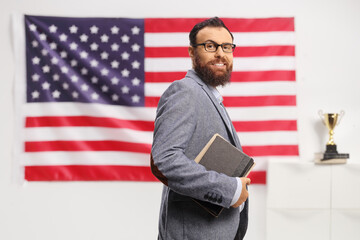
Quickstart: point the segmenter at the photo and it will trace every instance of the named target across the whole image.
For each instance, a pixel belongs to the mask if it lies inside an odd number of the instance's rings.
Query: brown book
[[[198,155],[195,159],[196,162],[203,165],[208,170],[213,170],[217,172],[225,174],[232,177],[247,177],[250,172],[255,165],[255,163],[253,159],[234,146],[218,134],[215,134],[206,145]],[[209,202],[193,199],[196,202],[212,215],[217,217],[223,211],[223,207]]]

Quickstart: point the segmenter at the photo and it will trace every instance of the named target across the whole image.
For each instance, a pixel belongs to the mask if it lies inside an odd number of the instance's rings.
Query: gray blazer
[[[231,208],[230,205],[236,189],[237,183],[236,179],[213,171],[208,171],[201,165],[194,162],[196,156],[216,132],[241,149],[240,143],[233,125],[230,130],[225,123],[224,112],[209,88],[197,75],[194,70],[189,70],[184,79],[173,82],[164,93],[159,101],[155,123],[154,138],[152,149],[152,171],[165,185],[163,189],[159,221],[159,239],[166,240],[174,239],[179,240],[187,239],[202,240],[216,239],[223,240],[243,239],[247,228],[247,216],[248,208],[246,203],[243,211],[239,215],[239,209]],[[200,199],[204,201],[215,202],[225,208],[218,218],[213,217],[190,198]]]

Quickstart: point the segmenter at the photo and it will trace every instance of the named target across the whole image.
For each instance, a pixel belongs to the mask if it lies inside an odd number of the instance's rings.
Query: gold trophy
[[[329,139],[326,145],[326,150],[321,161],[323,161],[335,159],[341,159],[345,160],[349,158],[349,154],[342,153],[338,153],[337,150],[337,146],[334,141],[334,129],[340,122],[345,113],[344,111],[341,111],[340,114],[336,113],[325,113],[325,115],[321,109],[318,113],[324,124],[327,127],[329,131]]]

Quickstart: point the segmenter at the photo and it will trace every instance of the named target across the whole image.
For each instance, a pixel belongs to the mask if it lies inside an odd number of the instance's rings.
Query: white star
[[[67,58],[67,52],[63,51],[61,51],[60,54],[61,58]]]
[[[87,91],[89,88],[90,87],[86,84],[82,84],[81,87],[82,91]]]
[[[42,53],[43,56],[47,56],[48,52],[46,49],[42,49],[41,53]]]
[[[50,67],[47,65],[46,65],[42,67],[43,73],[48,73],[50,71]]]
[[[72,67],[74,67],[78,65],[78,62],[77,61],[73,59],[73,61],[72,59],[70,63]]]
[[[74,42],[73,41],[70,45],[70,49],[72,50],[76,50],[78,46],[79,45]]]
[[[64,82],[63,87],[64,89],[68,89],[69,88],[69,84],[65,83]]]
[[[114,101],[118,101],[119,97],[118,95],[114,94],[112,96],[112,100]]]
[[[78,29],[78,27],[74,25],[72,25],[69,29],[71,33],[77,33]]]
[[[122,36],[121,39],[123,43],[128,43],[130,38],[129,36],[125,34],[125,35]]]
[[[130,54],[126,52],[124,52],[121,54],[122,60],[128,60],[130,56]]]
[[[111,46],[112,51],[118,51],[119,47],[119,45],[115,43],[114,42]]]
[[[139,69],[140,65],[140,62],[139,62],[135,60],[135,61],[132,62],[131,65],[132,63],[132,68],[135,69]]]
[[[57,44],[53,42],[49,44],[51,49],[53,50],[57,49]]]
[[[72,75],[74,76],[71,76],[71,81],[74,82],[78,82],[78,78],[79,79],[76,75]]]
[[[97,26],[93,25],[90,29],[91,33],[93,34],[97,34],[99,29]]]
[[[123,69],[121,72],[122,76],[125,77],[129,77],[130,72],[126,69]]]
[[[40,57],[39,59],[36,55],[32,60],[32,61],[34,65],[38,65],[40,61]]]
[[[140,30],[141,29],[136,26],[134,26],[131,30],[133,35],[138,35],[140,31]]]
[[[135,43],[135,45],[134,43],[131,47],[133,52],[139,52],[140,46],[141,45],[139,45]]]
[[[55,25],[51,25],[49,28],[49,30],[51,33],[55,33],[57,31],[57,27]]]
[[[114,76],[111,80],[111,81],[113,85],[117,85],[119,83],[119,79],[115,77]]]
[[[42,33],[39,35],[40,40],[45,41],[47,38],[46,34]]]
[[[54,74],[53,77],[54,82],[55,81],[59,81],[60,78],[58,74]]]
[[[120,29],[116,26],[113,26],[111,29],[112,34],[118,34],[119,30]]]
[[[135,86],[139,86],[141,82],[138,78],[134,78],[133,80],[132,78],[132,84]]]
[[[108,69],[104,68],[101,70],[101,75],[106,76],[108,75],[109,71]]]
[[[42,85],[42,87],[44,90],[48,90],[50,88],[50,84],[48,82],[44,82]]]
[[[119,62],[115,60],[111,62],[112,69],[113,68],[118,68],[119,66]]]
[[[61,72],[64,73],[68,73],[68,68],[66,66],[62,66],[64,67],[61,67]]]
[[[96,51],[98,49],[99,45],[94,42],[94,43],[91,44],[90,47],[92,51]]]
[[[130,89],[126,86],[123,86],[121,89],[123,94],[128,94]]]
[[[59,60],[55,57],[53,57],[52,56],[51,63],[55,65],[56,64],[58,64]]]
[[[37,91],[35,91],[30,94],[32,94],[32,98],[35,99],[39,98],[40,93]]]
[[[81,71],[82,76],[83,75],[87,75],[88,74],[88,70],[86,68],[82,68]]]
[[[60,92],[57,90],[53,91],[52,94],[53,98],[59,98],[61,93],[62,92]]]
[[[82,34],[80,37],[81,42],[87,42],[88,38],[89,37],[85,34]]]
[[[110,89],[105,85],[103,85],[101,88],[103,92],[106,92]]]
[[[84,51],[83,50],[80,54],[80,56],[82,59],[86,59],[88,57],[88,53]]]
[[[73,92],[72,93],[73,98],[78,98],[79,94],[75,91]]]
[[[132,102],[137,103],[139,103],[140,99],[141,98],[137,95],[135,95],[130,98],[132,98]]]
[[[65,42],[67,40],[68,36],[63,33],[59,36],[61,42]]]
[[[91,78],[91,82],[94,84],[96,84],[98,82],[98,78],[94,76],[94,77]]]
[[[36,25],[32,24],[30,24],[29,27],[30,31],[31,31],[35,32],[37,29]]]
[[[32,80],[36,82],[39,81],[40,77],[39,75],[35,73],[35,74],[32,75]]]
[[[108,42],[109,37],[105,34],[104,34],[99,38],[101,38],[101,42]]]
[[[108,59],[109,54],[107,52],[103,52],[99,55],[101,55],[101,59]]]
[[[93,67],[97,67],[98,65],[98,61],[97,61],[94,59],[90,61],[91,66]]]
[[[33,42],[32,40],[32,44],[33,48],[39,47],[38,46],[39,44],[38,43],[35,39]]]
[[[94,93],[91,94],[91,98],[94,100],[98,100],[99,99],[99,95],[98,94],[94,92]]]

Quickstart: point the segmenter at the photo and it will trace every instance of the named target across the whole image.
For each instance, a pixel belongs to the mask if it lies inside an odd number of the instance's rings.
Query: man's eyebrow
[[[216,41],[209,39],[205,41],[205,43],[208,42],[214,43],[219,45]]]
[[[222,45],[213,40],[209,39],[204,41],[205,43],[208,42],[214,43],[220,45]],[[225,44],[231,44],[233,43],[227,42],[222,43]]]

